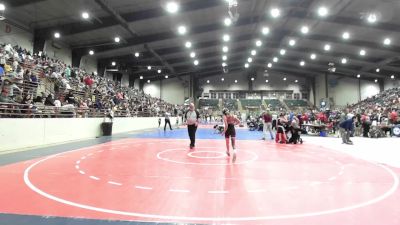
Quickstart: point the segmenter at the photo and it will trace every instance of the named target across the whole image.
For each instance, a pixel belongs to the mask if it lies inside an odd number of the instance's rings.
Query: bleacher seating
[[[238,103],[236,99],[224,99],[223,102],[223,107],[229,109],[230,111],[234,111],[238,110]]]
[[[219,100],[217,99],[200,99],[199,102],[199,107],[200,109],[208,107],[209,108],[215,109],[219,109]]]
[[[261,108],[262,106],[262,100],[260,99],[240,99],[241,104],[244,109],[251,108]]]
[[[278,111],[282,109],[283,107],[284,109],[284,107],[280,101],[281,100],[275,99],[266,99],[264,100],[266,105],[267,105],[268,109],[272,111]]]
[[[306,101],[302,100],[287,99],[283,101],[285,102],[285,104],[291,109],[304,108],[308,107],[308,103]]]

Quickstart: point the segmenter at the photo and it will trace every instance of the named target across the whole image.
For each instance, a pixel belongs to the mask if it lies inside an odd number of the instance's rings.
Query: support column
[[[326,71],[325,76],[325,98],[328,99],[329,99],[328,85],[328,81],[329,77],[328,75],[329,75]]]
[[[83,56],[85,55],[83,50],[79,50],[75,49],[76,50],[72,50],[72,67],[80,67],[80,63]]]
[[[361,101],[361,81],[362,80],[358,79],[358,101]]]
[[[45,42],[46,41],[44,37],[41,36],[35,32],[34,34],[33,49],[33,53],[39,53],[39,52],[44,50]]]

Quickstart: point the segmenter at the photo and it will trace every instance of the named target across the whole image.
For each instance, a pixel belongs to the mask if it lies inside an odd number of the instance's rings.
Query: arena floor
[[[261,140],[261,133],[238,129],[238,158],[234,165],[225,154],[225,143],[222,136],[214,133],[211,128],[200,128],[197,133],[196,150],[190,151],[188,147],[187,132],[184,128],[171,131],[156,130],[101,138],[8,154],[0,156],[0,224],[118,224],[187,224],[275,224],[282,225],[313,224],[360,224],[364,225],[375,224],[395,225],[400,224],[399,186],[400,164],[399,139],[394,138],[378,139],[353,138],[354,146],[342,145],[339,138],[303,137],[305,141],[303,145],[283,145]]]

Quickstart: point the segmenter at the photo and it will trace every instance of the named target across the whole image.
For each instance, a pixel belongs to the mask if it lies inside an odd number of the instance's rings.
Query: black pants
[[[193,147],[195,146],[195,133],[196,135],[197,126],[193,125],[188,125],[188,132],[190,140],[190,146]]]
[[[170,124],[170,119],[165,119],[164,131],[165,129],[166,131],[166,127],[168,123],[171,131],[172,130],[171,123]]]
[[[363,126],[363,137],[370,137],[368,136],[370,128],[370,124],[364,123]]]

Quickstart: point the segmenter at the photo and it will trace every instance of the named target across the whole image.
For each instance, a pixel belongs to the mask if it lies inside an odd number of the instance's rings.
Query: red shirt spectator
[[[390,118],[393,124],[394,123],[397,121],[398,116],[397,112],[393,110],[390,115]]]
[[[87,76],[84,80],[85,84],[88,86],[92,86],[93,84],[93,80],[89,77],[91,76]]]
[[[272,122],[272,116],[268,113],[264,113],[263,118],[263,119],[265,123],[269,123]]]

